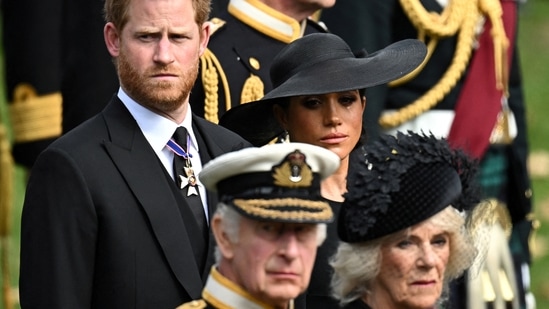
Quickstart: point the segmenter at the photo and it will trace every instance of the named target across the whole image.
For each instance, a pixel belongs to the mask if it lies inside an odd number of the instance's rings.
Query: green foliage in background
[[[528,0],[526,4],[521,7],[519,35],[520,58],[521,57],[527,107],[527,121],[529,128],[529,137],[531,153],[549,155],[549,115],[547,111],[549,99],[549,0]],[[549,309],[549,279],[548,275],[549,265],[548,245],[549,235],[549,177],[546,173],[549,167],[547,157],[543,161],[530,160],[532,173],[535,211],[537,219],[542,223],[536,234],[534,248],[534,257],[531,274],[532,280],[532,290],[536,298],[538,309]]]

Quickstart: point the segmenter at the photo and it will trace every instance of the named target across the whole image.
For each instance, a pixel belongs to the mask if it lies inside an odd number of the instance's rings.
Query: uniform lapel
[[[104,142],[107,151],[125,179],[130,189],[139,201],[150,221],[154,233],[160,244],[168,262],[176,277],[191,297],[200,297],[202,282],[197,266],[191,267],[196,264],[188,233],[184,226],[175,198],[165,173],[155,153],[146,140],[134,119],[123,105],[118,98],[114,98],[104,112],[105,120],[111,140]]]

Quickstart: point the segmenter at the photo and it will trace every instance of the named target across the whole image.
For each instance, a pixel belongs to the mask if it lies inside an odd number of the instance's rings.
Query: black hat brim
[[[306,68],[298,72],[273,89],[260,100],[240,105],[232,108],[224,114],[220,120],[219,124],[235,132],[257,146],[264,145],[283,132],[274,115],[272,109],[274,104],[293,96],[310,95],[329,93],[363,89],[383,84],[399,78],[409,73],[419,66],[425,58],[426,48],[424,44],[418,40],[406,39],[392,44],[381,50],[362,58],[349,58],[329,60],[317,65]]]

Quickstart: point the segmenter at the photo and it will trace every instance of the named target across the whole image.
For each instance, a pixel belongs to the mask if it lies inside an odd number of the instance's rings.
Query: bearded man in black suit
[[[177,0],[169,1],[147,0],[106,0],[105,5],[105,19],[104,36],[108,51],[114,59],[121,87],[102,112],[53,142],[36,160],[30,175],[22,215],[20,291],[22,308],[173,308],[183,302],[198,298],[213,261],[213,240],[206,225],[217,201],[215,195],[209,194],[195,176],[207,161],[222,154],[249,146],[247,142],[233,133],[193,115],[187,99],[197,75],[199,58],[206,48],[210,33],[210,25],[207,21],[211,0]],[[187,134],[178,145],[174,133],[185,127]],[[173,170],[177,160],[183,162],[184,168]],[[191,209],[197,201],[199,209]]]

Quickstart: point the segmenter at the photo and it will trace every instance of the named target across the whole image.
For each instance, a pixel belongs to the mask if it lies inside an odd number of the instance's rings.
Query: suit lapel
[[[114,98],[103,113],[110,137],[110,141],[105,141],[105,148],[127,182],[129,187],[141,204],[149,219],[156,237],[160,244],[168,262],[176,277],[192,298],[200,297],[202,282],[197,266],[191,267],[196,264],[188,232],[185,228],[173,193],[165,173],[155,153],[146,140],[134,119],[118,98]]]

